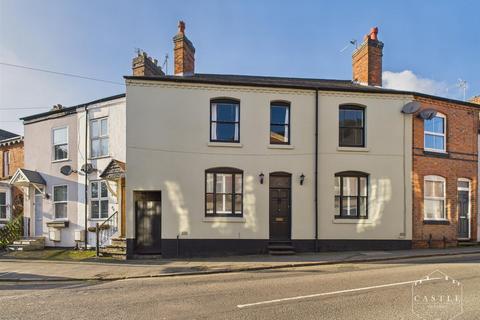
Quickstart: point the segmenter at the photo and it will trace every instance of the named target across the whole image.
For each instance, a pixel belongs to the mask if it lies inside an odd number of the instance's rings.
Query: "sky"
[[[47,111],[55,104],[69,106],[124,92],[123,75],[131,75],[131,61],[138,47],[163,63],[166,54],[170,55],[168,72],[172,74],[173,48],[172,38],[177,31],[178,20],[186,21],[186,34],[195,46],[196,72],[203,73],[238,74],[351,80],[351,46],[340,52],[353,38],[361,42],[372,26],[379,27],[379,39],[384,42],[383,63],[383,83],[385,87],[423,92],[463,100],[463,92],[457,85],[460,78],[467,81],[467,99],[480,93],[480,0],[352,1],[204,0],[200,1],[186,0],[177,1],[69,0],[30,1],[24,0],[0,0],[0,64],[0,110],[0,128],[22,134],[23,127],[19,117]],[[90,77],[121,83],[117,84],[81,79],[7,66],[6,63]]]

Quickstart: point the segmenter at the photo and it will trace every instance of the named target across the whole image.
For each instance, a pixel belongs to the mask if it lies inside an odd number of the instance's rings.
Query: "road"
[[[90,319],[290,319],[421,319],[412,313],[412,282],[438,270],[459,281],[463,287],[463,314],[454,319],[480,319],[480,254],[458,256],[402,260],[386,262],[321,266],[264,271],[209,275],[127,280],[107,282],[0,283],[0,319]],[[442,283],[436,283],[435,276],[429,284],[431,290],[441,289]]]

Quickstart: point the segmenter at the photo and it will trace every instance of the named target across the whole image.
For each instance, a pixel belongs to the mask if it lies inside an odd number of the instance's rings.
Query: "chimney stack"
[[[480,106],[480,95],[479,95],[472,97],[469,101],[469,102],[479,104]]]
[[[153,59],[152,57],[149,57],[147,53],[140,50],[138,50],[137,55],[132,61],[132,68],[133,76],[163,76],[166,74],[162,70],[158,63],[157,59]]]
[[[370,33],[366,35],[363,42],[360,47],[353,52],[352,57],[353,81],[370,86],[382,86],[382,70],[383,42],[378,40],[378,28],[376,27],[371,29]]]
[[[183,21],[179,21],[178,28],[178,33],[173,37],[174,47],[174,74],[180,76],[186,76],[194,74],[195,58],[194,60],[195,49],[193,45],[190,40],[186,37],[185,32],[185,24]]]

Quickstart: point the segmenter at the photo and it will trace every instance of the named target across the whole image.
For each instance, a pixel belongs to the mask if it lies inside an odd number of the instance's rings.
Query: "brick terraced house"
[[[23,205],[23,194],[20,189],[10,185],[9,180],[18,168],[22,168],[24,163],[24,145],[22,136],[0,129],[0,162],[1,166],[0,171],[0,226],[5,224],[13,217],[22,213]]]
[[[479,105],[472,103],[454,101],[437,97],[429,97],[421,95],[414,95],[415,101],[419,103],[420,108],[417,115],[413,121],[413,172],[412,176],[413,192],[413,246],[417,248],[455,246],[458,241],[477,241],[477,221],[478,151]]]

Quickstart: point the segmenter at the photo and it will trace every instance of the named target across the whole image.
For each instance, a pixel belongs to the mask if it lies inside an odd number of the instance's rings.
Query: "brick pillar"
[[[179,21],[178,29],[178,33],[173,37],[174,47],[174,74],[182,76],[193,75],[195,70],[195,58],[194,60],[195,49],[191,41],[186,37],[185,32],[185,24],[183,21]]]
[[[378,33],[378,28],[372,28],[370,33],[366,35],[363,43],[354,52],[352,56],[352,62],[353,80],[362,84],[372,86],[382,86],[382,70],[383,42],[379,41],[377,37]]]

